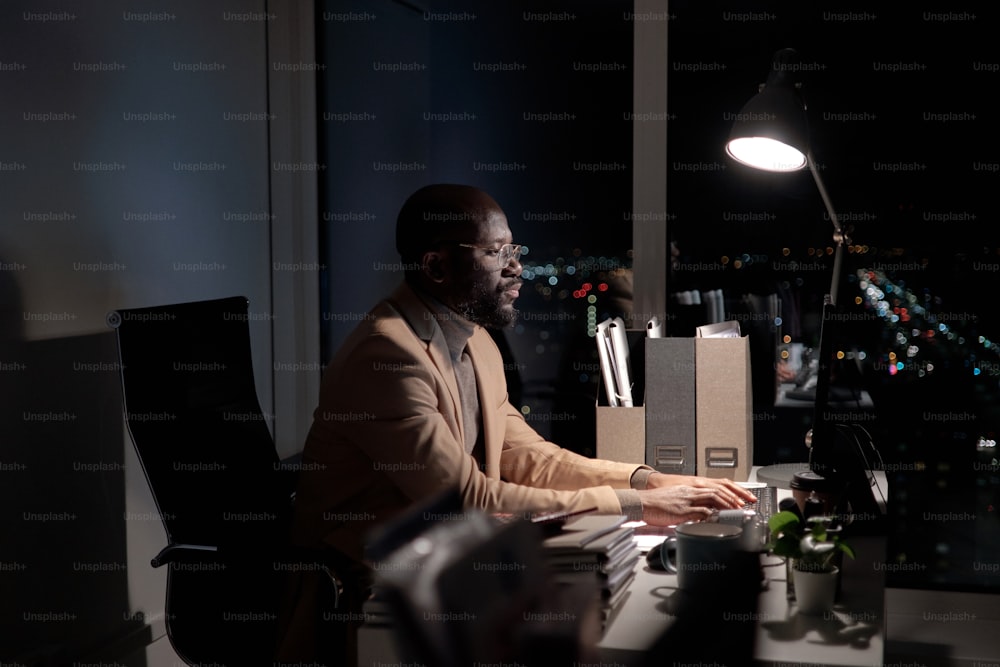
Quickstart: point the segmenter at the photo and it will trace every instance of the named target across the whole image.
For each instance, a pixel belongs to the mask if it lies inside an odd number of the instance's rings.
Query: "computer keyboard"
[[[777,511],[777,489],[764,483],[750,482],[738,482],[738,484],[753,493],[757,500],[756,503],[746,503],[744,509],[750,509],[756,511],[759,516],[766,520]]]

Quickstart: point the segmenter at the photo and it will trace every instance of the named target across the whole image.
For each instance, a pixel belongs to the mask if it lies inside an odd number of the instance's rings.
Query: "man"
[[[754,496],[729,480],[661,474],[646,466],[590,459],[544,441],[508,401],[501,354],[484,327],[504,327],[516,321],[515,303],[521,285],[519,255],[502,209],[488,194],[470,186],[443,184],[422,187],[405,202],[397,219],[396,245],[406,269],[403,285],[375,307],[348,338],[325,371],[318,407],[305,446],[296,503],[295,539],[303,545],[330,547],[353,574],[365,579],[364,542],[372,529],[415,503],[450,487],[458,489],[466,506],[493,512],[520,513],[596,508],[601,513],[621,514],[659,526],[706,518],[714,509],[740,508]]]

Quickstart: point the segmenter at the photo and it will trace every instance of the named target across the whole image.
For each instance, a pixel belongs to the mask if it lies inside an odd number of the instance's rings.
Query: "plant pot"
[[[813,615],[820,615],[832,611],[836,595],[837,584],[839,569],[834,567],[830,572],[814,572],[795,569],[792,571],[797,610],[800,614]]]

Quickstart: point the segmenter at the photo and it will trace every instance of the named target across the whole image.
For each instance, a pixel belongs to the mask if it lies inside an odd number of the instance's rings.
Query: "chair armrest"
[[[202,562],[214,559],[214,555],[219,551],[217,546],[182,544],[169,544],[160,551],[151,561],[151,565],[155,568],[175,562]]]

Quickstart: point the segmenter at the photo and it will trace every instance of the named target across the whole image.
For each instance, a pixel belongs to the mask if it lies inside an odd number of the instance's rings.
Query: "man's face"
[[[498,210],[494,210],[474,228],[470,226],[465,238],[460,238],[459,242],[478,247],[453,246],[450,250],[454,258],[451,290],[452,306],[470,320],[485,327],[501,328],[510,325],[517,319],[518,311],[513,307],[522,281],[520,277],[522,266],[516,258],[502,265],[498,259],[501,247],[512,242],[512,237],[505,214]]]

